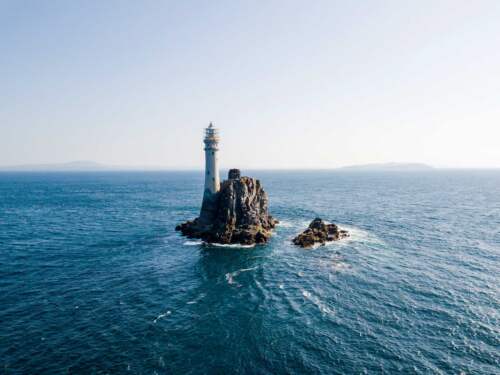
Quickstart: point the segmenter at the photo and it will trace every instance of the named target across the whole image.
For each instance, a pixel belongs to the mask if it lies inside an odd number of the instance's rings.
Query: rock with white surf
[[[336,224],[324,222],[321,218],[315,218],[309,225],[307,229],[295,237],[292,241],[294,244],[304,248],[310,248],[317,244],[323,245],[328,242],[335,241],[351,236],[348,231],[340,229]]]

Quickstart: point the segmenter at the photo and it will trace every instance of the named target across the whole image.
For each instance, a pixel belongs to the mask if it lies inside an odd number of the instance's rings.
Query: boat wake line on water
[[[236,277],[243,272],[246,272],[254,270],[258,268],[259,267],[253,267],[251,268],[246,268],[237,270],[233,272],[227,273],[226,273],[225,277],[229,285],[230,284],[235,284],[234,279]],[[236,285],[240,286],[240,284],[236,283]]]

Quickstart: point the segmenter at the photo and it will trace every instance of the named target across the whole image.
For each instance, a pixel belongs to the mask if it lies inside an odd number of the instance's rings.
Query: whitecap
[[[158,363],[160,367],[164,368],[165,366],[165,362],[163,358],[163,356],[159,356]]]
[[[232,244],[212,243],[208,243],[201,240],[188,240],[183,243],[184,246],[198,246],[202,245],[210,247],[214,247],[235,248],[251,248],[255,246],[255,244],[250,245],[236,244]]]
[[[331,268],[338,272],[349,270],[351,267],[348,263],[341,261],[333,261],[333,263],[331,266]]]
[[[203,241],[199,240],[194,241],[194,240],[192,241],[185,241],[183,244],[183,245],[188,246],[198,246],[203,244]]]
[[[255,244],[248,245],[240,244],[227,244],[215,243],[212,243],[208,244],[205,245],[209,246],[217,247],[230,248],[251,248],[255,247]]]
[[[153,322],[156,323],[157,323],[158,320],[163,318],[171,314],[171,311],[170,310],[166,312],[158,315],[157,318],[155,318]]]
[[[288,221],[282,220],[277,224],[275,225],[278,227],[282,227],[287,228],[294,227],[293,223],[292,223]]]
[[[303,228],[308,228],[311,223],[311,221],[301,221],[298,225],[298,227]]]
[[[201,294],[197,296],[194,300],[188,301],[187,304],[195,304],[197,303],[207,295],[205,293],[201,293]]]
[[[360,242],[378,244],[383,244],[383,241],[381,240],[373,234],[367,231],[357,227],[348,225],[344,225],[340,228],[349,231],[350,236],[344,239],[347,242]]]
[[[318,264],[323,268],[330,268],[334,270],[336,272],[341,272],[349,270],[353,267],[352,266],[344,260],[344,257],[334,254],[334,255],[328,258],[321,259]]]
[[[319,297],[314,295],[310,292],[305,290],[302,290],[302,294],[304,298],[312,303],[323,313],[328,314],[334,314],[334,311],[325,304]]]

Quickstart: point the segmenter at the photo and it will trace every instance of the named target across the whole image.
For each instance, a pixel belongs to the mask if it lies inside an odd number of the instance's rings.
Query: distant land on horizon
[[[0,171],[41,171],[39,172],[48,171],[73,171],[77,172],[92,171],[102,171],[125,170],[136,170],[149,169],[146,167],[142,167],[118,166],[102,164],[97,162],[89,161],[71,161],[73,162],[61,163],[28,164],[8,166],[0,166]]]
[[[115,168],[110,166],[104,165],[96,162],[90,161],[71,161],[73,162],[61,163],[33,164],[28,164],[9,166],[0,166],[0,171],[89,171],[110,170]]]
[[[81,172],[104,171],[139,171],[146,170],[144,171],[161,170],[182,170],[182,168],[170,168],[162,166],[137,166],[115,165],[109,165],[91,161],[71,161],[73,162],[59,163],[27,164],[8,166],[0,166],[0,172],[6,172],[10,171],[15,172],[62,172],[66,171],[71,172]]]
[[[68,171],[80,172],[103,171],[111,171],[130,170],[134,171],[147,170],[189,170],[197,168],[173,168],[158,166],[130,166],[108,165],[90,161],[71,161],[73,162],[61,163],[33,164],[29,164],[10,166],[0,166],[0,171],[6,172],[11,171],[37,171],[44,172],[57,171],[61,172]],[[379,163],[355,165],[333,168],[331,170],[348,171],[425,171],[434,170],[437,168],[421,163],[394,163]],[[257,168],[249,168],[254,170]]]
[[[426,164],[420,163],[393,163],[377,163],[357,165],[347,166],[339,168],[339,170],[348,171],[427,171],[437,169],[432,166]]]

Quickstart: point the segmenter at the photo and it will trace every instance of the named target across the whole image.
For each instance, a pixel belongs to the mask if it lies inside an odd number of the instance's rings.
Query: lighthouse
[[[205,130],[204,146],[205,156],[205,177],[204,192],[205,196],[207,193],[214,194],[218,192],[220,188],[220,183],[218,161],[218,146],[219,138],[218,129],[214,128],[213,124],[211,122]]]
[[[218,162],[218,150],[219,134],[217,128],[216,130],[211,122],[205,130],[204,144],[205,158],[205,178],[204,191],[199,220],[200,226],[210,226],[213,221],[214,216],[216,212],[216,194],[220,189],[220,182]]]

